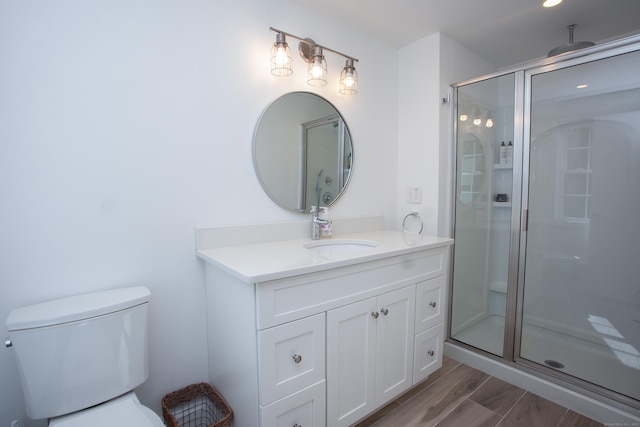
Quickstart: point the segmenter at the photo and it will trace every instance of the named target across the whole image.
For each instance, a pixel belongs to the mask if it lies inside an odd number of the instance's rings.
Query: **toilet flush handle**
[[[10,339],[8,337],[5,341],[5,346],[8,348],[12,347],[13,345]]]

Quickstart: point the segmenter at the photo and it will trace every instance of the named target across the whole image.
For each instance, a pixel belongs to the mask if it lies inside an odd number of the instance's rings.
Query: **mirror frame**
[[[352,134],[342,114],[330,101],[315,93],[302,91],[293,91],[280,96],[268,105],[261,114],[254,129],[252,144],[252,152],[254,171],[263,190],[277,205],[292,212],[305,213],[310,211],[304,207],[306,189],[301,188],[306,185],[307,168],[306,163],[306,137],[302,134],[305,124],[314,121],[321,121],[331,116],[336,117],[339,121],[339,127],[345,137],[338,137],[338,143],[342,142],[343,146],[338,149],[338,155],[341,159],[336,158],[336,163],[340,161],[346,162],[344,145],[345,139],[349,140],[351,156],[349,160],[349,167],[343,169],[341,179],[336,180],[341,187],[337,189],[337,194],[327,203],[321,206],[332,206],[344,195],[353,174],[354,162],[354,151]],[[268,151],[268,146],[272,144],[272,140],[264,137],[259,141],[261,126],[265,127],[265,120],[270,110],[273,114],[273,107],[291,95],[310,97],[309,101],[321,102],[329,113],[323,114],[318,117],[310,118],[303,123],[294,122],[289,124],[294,125],[300,132],[300,137],[298,141],[298,152],[294,154],[298,160],[296,172],[289,171],[290,175],[295,173],[295,180],[298,184],[296,196],[298,206],[294,207],[287,203],[284,197],[278,196],[261,172],[265,170],[265,162],[258,158],[264,159],[264,155],[260,156],[260,152]],[[272,125],[285,118],[284,113],[271,118],[269,123]],[[284,168],[280,168],[277,159],[283,157],[286,153],[281,156],[277,154],[273,155],[276,159],[273,169],[277,169],[282,173]],[[348,169],[347,174],[343,171]]]

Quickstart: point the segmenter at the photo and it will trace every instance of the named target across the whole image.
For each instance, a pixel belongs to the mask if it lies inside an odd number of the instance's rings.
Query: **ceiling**
[[[575,24],[574,42],[587,41],[600,42],[640,33],[640,0],[565,0],[553,9],[541,7],[542,0],[317,0],[290,0],[318,12],[329,15],[359,30],[399,48],[435,33],[441,32],[473,51],[499,68],[503,68],[543,57],[553,48],[568,43],[569,39],[568,25]]]

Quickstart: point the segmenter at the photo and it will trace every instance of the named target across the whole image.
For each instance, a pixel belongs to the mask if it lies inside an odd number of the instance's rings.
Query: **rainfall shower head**
[[[557,47],[553,49],[548,53],[547,57],[552,57],[560,54],[578,50],[593,46],[596,43],[583,41],[579,42],[574,42],[573,37],[574,29],[576,25],[572,24],[567,27],[569,30],[569,43]]]

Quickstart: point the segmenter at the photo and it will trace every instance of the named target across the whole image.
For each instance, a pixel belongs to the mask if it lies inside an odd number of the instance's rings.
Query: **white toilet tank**
[[[28,416],[33,419],[50,418],[80,410],[96,405],[128,392],[145,381],[148,377],[147,310],[151,292],[145,287],[130,287],[75,296],[19,308],[11,312],[7,320],[10,341],[16,354]]]

